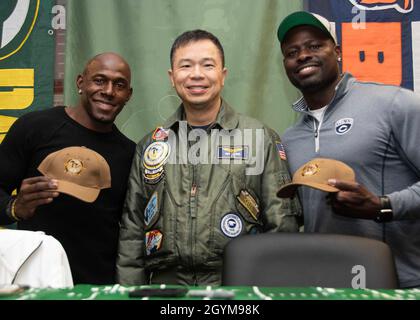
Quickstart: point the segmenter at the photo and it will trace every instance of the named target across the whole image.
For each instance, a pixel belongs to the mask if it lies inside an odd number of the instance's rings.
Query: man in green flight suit
[[[224,65],[224,52],[219,40],[211,33],[200,29],[182,33],[174,42],[170,54],[171,68],[168,72],[172,84],[182,101],[182,105],[165,124],[146,136],[138,143],[131,171],[121,225],[119,251],[117,266],[118,283],[125,285],[154,284],[160,283],[188,285],[219,285],[221,281],[222,255],[225,246],[231,239],[245,234],[265,232],[294,232],[298,230],[296,219],[300,212],[299,204],[288,199],[281,199],[276,196],[278,189],[290,180],[284,150],[278,135],[258,121],[235,112],[221,97],[227,70]]]

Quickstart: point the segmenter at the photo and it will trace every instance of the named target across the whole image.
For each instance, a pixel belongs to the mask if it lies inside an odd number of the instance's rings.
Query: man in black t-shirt
[[[53,236],[61,242],[67,254],[72,272],[74,283],[106,284],[115,282],[115,263],[117,251],[119,224],[129,171],[135,148],[135,144],[118,130],[114,123],[115,118],[132,95],[130,67],[124,59],[115,53],[102,53],[89,60],[82,74],[78,75],[76,83],[81,98],[75,107],[56,107],[41,111],[31,112],[19,118],[10,129],[0,147],[0,225],[7,225],[17,221],[19,229],[41,231]],[[61,192],[59,187],[60,181],[43,176],[37,168],[48,155],[65,148],[75,146],[89,148],[103,157],[109,166],[111,177],[111,187],[100,190],[98,197],[91,203]],[[11,195],[14,188],[18,191],[16,196]]]

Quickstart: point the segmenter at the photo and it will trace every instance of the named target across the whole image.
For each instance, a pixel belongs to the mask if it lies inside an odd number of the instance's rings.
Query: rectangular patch
[[[250,193],[246,190],[241,190],[239,194],[236,198],[240,203],[252,216],[257,222],[259,214],[260,213],[259,208],[257,203]]]
[[[276,147],[280,157],[283,160],[287,160],[287,158],[285,150],[283,144],[280,142],[276,142]]]
[[[144,211],[144,220],[146,227],[148,227],[156,215],[158,211],[158,197],[157,192],[154,192],[154,193],[148,202]]]
[[[149,255],[153,253],[158,251],[161,248],[162,244],[163,234],[158,230],[154,230],[147,232],[145,235],[146,255]]]
[[[249,155],[248,152],[249,147],[247,146],[233,146],[235,147],[227,146],[219,146],[218,149],[218,159],[236,159],[247,160]]]

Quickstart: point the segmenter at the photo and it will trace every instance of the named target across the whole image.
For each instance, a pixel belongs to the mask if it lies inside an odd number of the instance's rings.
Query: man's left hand
[[[331,194],[330,198],[333,211],[337,214],[349,217],[374,220],[381,208],[381,205],[379,197],[371,192],[363,186],[356,182],[339,180],[329,178],[328,183],[341,191]]]

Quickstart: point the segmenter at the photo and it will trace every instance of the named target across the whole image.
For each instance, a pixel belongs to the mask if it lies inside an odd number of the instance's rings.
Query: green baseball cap
[[[312,13],[305,11],[299,11],[291,14],[284,18],[278,27],[277,36],[281,44],[282,43],[286,35],[292,28],[303,25],[309,25],[317,28],[324,32],[327,35],[337,44],[337,41],[334,27],[331,24],[327,19],[317,14]]]

